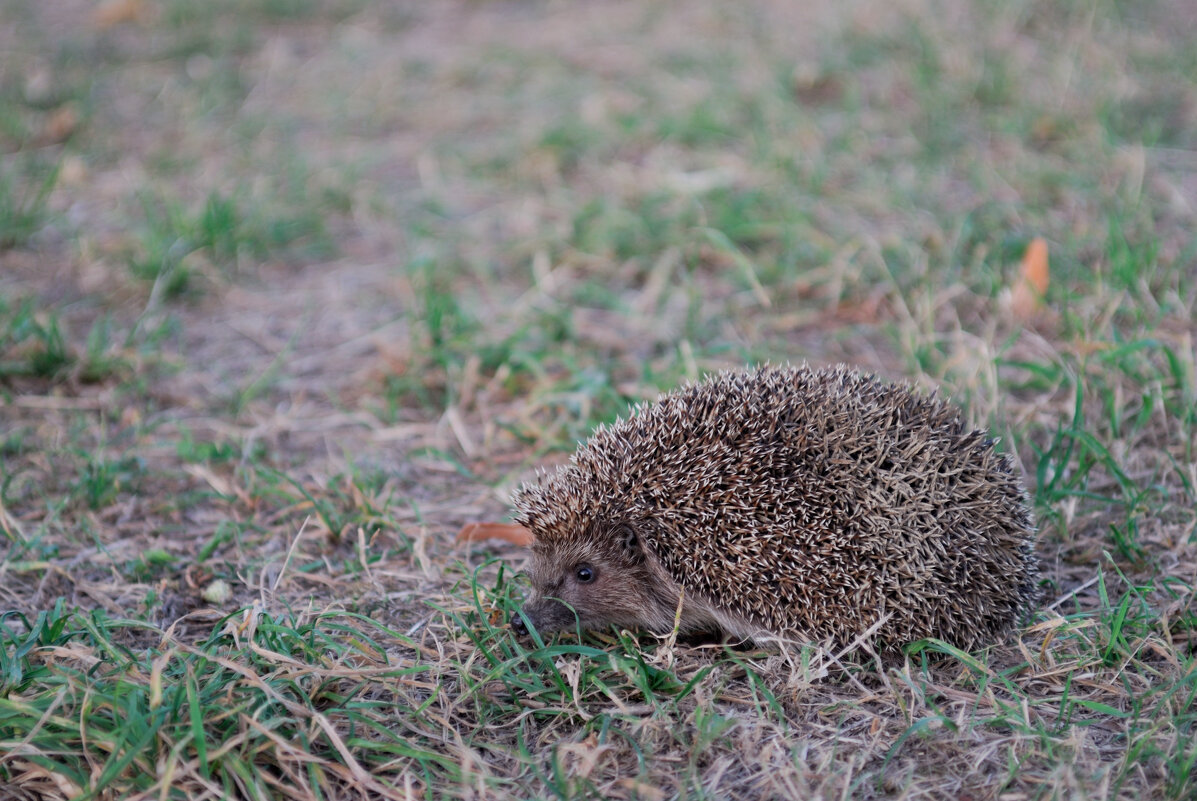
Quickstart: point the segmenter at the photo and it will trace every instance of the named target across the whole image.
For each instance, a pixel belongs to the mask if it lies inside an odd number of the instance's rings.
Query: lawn
[[[284,0],[8,0],[0,19],[0,799],[682,798],[741,799],[1197,799],[1197,13],[1186,0],[744,2]],[[522,599],[523,548],[497,541],[457,543],[464,523],[507,520],[509,492],[635,404],[714,371],[762,362],[846,363],[950,397],[1022,467],[1038,519],[1043,603],[1022,629],[976,654],[927,642],[886,661],[804,647],[783,652],[668,641],[624,630],[519,642],[504,624]]]

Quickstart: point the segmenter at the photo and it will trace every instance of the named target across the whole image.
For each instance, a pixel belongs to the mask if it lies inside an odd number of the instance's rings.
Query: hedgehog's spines
[[[584,537],[601,536],[606,524],[627,523],[669,578],[708,611],[697,617],[730,628],[844,640],[856,635],[884,613],[891,617],[876,636],[890,645],[924,636],[945,636],[965,646],[983,643],[1013,623],[1033,602],[1037,576],[1031,545],[1034,532],[1026,495],[1011,458],[995,450],[996,439],[967,425],[957,407],[905,385],[889,385],[840,365],[821,370],[766,365],[752,372],[724,372],[632,408],[627,418],[599,427],[566,466],[515,493],[516,518],[534,531],[538,551],[550,557],[556,548],[568,552]]]

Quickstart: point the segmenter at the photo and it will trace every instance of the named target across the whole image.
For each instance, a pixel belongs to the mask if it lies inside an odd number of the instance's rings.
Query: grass
[[[154,294],[166,299],[179,298],[193,288],[193,276],[205,273],[211,282],[235,278],[243,264],[262,260],[272,253],[295,250],[307,240],[308,250],[314,254],[325,254],[330,248],[321,218],[313,215],[303,218],[257,218],[243,210],[251,204],[213,191],[192,213],[182,209],[178,203],[142,197],[145,227],[128,262],[131,275],[151,283]]]
[[[26,2],[0,11],[0,648],[0,797],[137,798],[1197,798],[1197,374],[1194,23],[1170,0],[1126,8],[1099,0],[1055,4],[700,4],[680,10],[632,3],[538,8],[486,3],[397,8],[346,0],[222,0],[216,12],[171,0],[113,24]],[[505,625],[523,597],[519,548],[452,543],[463,522],[504,519],[509,489],[634,403],[710,371],[761,361],[848,362],[950,394],[1022,464],[1040,525],[1044,604],[1014,637],[975,654],[927,640],[896,660],[838,659],[811,645],[786,652],[693,645],[618,631],[517,642]],[[1022,254],[1035,236],[1049,241],[1051,278],[1043,303],[1029,311],[1012,300]]]
[[[22,171],[32,173],[28,175],[10,175],[8,164],[0,168],[0,250],[24,245],[43,226],[47,216],[47,200],[58,178],[59,167],[48,168],[42,167],[31,161],[29,165],[18,165],[12,172]]]

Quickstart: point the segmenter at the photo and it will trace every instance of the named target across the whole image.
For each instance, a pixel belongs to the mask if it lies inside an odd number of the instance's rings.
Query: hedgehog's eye
[[[577,566],[575,573],[577,580],[581,583],[589,583],[595,580],[597,573],[591,566],[584,564]]]

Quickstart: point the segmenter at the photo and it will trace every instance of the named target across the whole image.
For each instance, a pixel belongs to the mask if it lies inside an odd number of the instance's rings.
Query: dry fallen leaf
[[[72,135],[78,127],[80,118],[78,113],[72,104],[65,104],[49,115],[43,127],[42,135],[44,140],[53,143],[59,143],[64,141]]]
[[[381,374],[387,376],[403,376],[407,371],[410,365],[410,354],[393,344],[377,336],[372,341],[382,365]]]
[[[1030,242],[1024,257],[1022,268],[1022,276],[1041,296],[1045,295],[1049,284],[1049,263],[1048,246],[1046,240],[1041,237],[1037,237]]]
[[[517,545],[526,546],[531,544],[533,539],[531,532],[520,524],[488,523],[466,523],[456,536],[456,542],[477,542],[489,539],[499,539]]]
[[[92,16],[93,24],[102,29],[121,23],[137,21],[141,19],[146,10],[144,0],[105,0],[94,11]]]
[[[1021,321],[1025,322],[1033,318],[1042,305],[1049,283],[1049,263],[1048,246],[1046,240],[1037,236],[1029,244],[1024,254],[1017,281],[1011,292],[1011,309],[1015,317]]]

